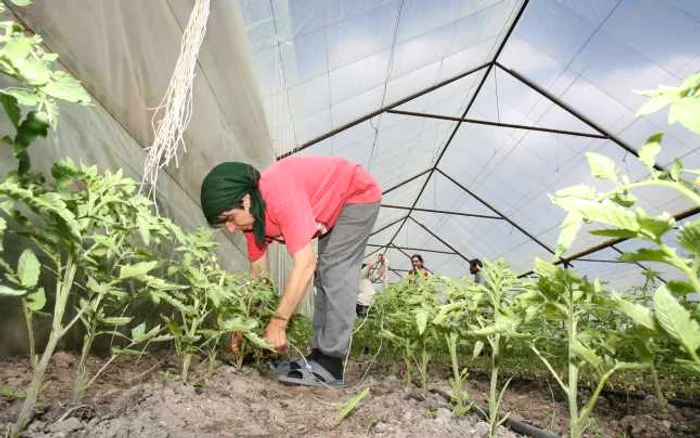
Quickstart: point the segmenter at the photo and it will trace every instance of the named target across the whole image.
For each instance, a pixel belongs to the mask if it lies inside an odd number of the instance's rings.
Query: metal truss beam
[[[392,244],[391,247],[401,250],[416,252],[423,253],[432,253],[452,255],[457,255],[457,253],[450,251],[446,251],[429,249],[412,247],[399,246]],[[387,245],[367,244],[368,247],[376,247],[383,248]]]
[[[442,120],[454,121],[473,124],[510,128],[523,130],[543,132],[573,136],[603,139],[609,139],[608,135],[581,132],[558,129],[524,125],[499,122],[495,122],[484,120],[468,118],[463,118],[427,113],[398,110],[389,110],[388,113]]]
[[[559,260],[553,263],[556,265],[572,262],[597,252],[614,246],[625,241],[629,240],[629,238],[614,238],[616,239],[611,239],[581,251],[570,256],[559,259]],[[696,207],[682,212],[674,216],[675,221],[679,221],[685,219],[700,213],[700,207]],[[529,271],[522,274],[518,277],[526,277],[532,275],[534,271]],[[619,251],[616,247],[615,249]]]
[[[401,206],[386,204],[381,204],[381,207],[393,209],[407,210],[412,211],[420,212],[437,213],[442,214],[463,216],[470,217],[486,219],[505,220],[500,216],[486,215],[470,213],[466,213],[443,210],[422,208],[415,207],[413,208],[405,206]]]
[[[485,68],[491,68],[492,62],[484,64],[422,90],[357,119],[330,131],[323,135],[306,142],[299,146],[289,151],[277,156],[277,160],[284,158],[304,150],[316,144],[350,128],[359,124],[367,121],[389,110],[397,107],[447,85],[464,78]]]
[[[582,122],[605,136],[611,141],[621,148],[638,158],[638,152],[632,147],[618,138],[611,132],[594,122],[590,119],[564,102],[559,98],[520,73],[512,69],[505,67],[496,60],[494,63],[497,67],[552,102],[572,115]],[[660,171],[666,170],[661,165],[655,165],[654,168]]]
[[[492,206],[487,202],[479,197],[453,178],[438,168],[437,171],[453,183],[469,194],[506,221],[512,226],[528,237],[551,254],[555,254],[555,251],[550,248],[536,237]]]
[[[408,216],[404,216],[378,229],[373,231],[370,233],[370,237],[388,228],[405,219]]]
[[[438,236],[432,231],[427,227],[413,217],[409,216],[409,219],[418,225],[426,231],[432,236],[443,244],[451,250],[455,252],[455,254],[467,262],[471,260],[465,256],[455,248]]]
[[[386,195],[394,190],[399,188],[407,184],[431,171],[432,168],[429,168],[424,171],[409,178],[389,188],[390,189],[383,190],[382,195]]]
[[[469,112],[477,98],[493,67],[494,66],[527,7],[529,0],[525,0],[503,38],[498,47],[491,62],[486,66],[486,70],[483,75],[475,91],[460,118],[466,118]],[[434,165],[411,207],[408,217],[411,218],[411,213],[416,206],[427,185],[453,140],[460,127],[462,122],[457,122],[445,144],[437,157]],[[391,244],[405,224],[407,220],[404,220],[399,228],[390,241]]]

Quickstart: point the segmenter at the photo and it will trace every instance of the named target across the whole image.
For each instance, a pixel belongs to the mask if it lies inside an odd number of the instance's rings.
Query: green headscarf
[[[246,163],[234,162],[224,162],[213,168],[204,179],[201,189],[201,204],[204,215],[211,226],[219,221],[219,216],[224,212],[230,210],[241,203],[244,196],[250,193],[251,201],[251,207],[250,211],[255,220],[253,226],[253,230],[257,244],[262,245],[265,241],[265,215],[265,205],[257,185],[261,175],[254,167]]]

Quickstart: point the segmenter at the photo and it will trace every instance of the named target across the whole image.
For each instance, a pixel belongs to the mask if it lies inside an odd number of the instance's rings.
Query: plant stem
[[[492,438],[496,436],[497,429],[499,424],[498,419],[499,406],[498,399],[498,382],[500,346],[500,334],[496,334],[493,342],[491,342],[492,351],[491,358],[491,373],[489,399],[489,416],[490,428],[489,437]]]
[[[621,185],[620,187],[627,190],[644,187],[655,186],[674,189],[678,191],[688,198],[697,205],[700,205],[700,195],[685,187],[678,183],[674,182],[655,179],[647,180]],[[604,194],[603,197],[607,197],[620,189],[619,188]]]
[[[652,376],[655,390],[658,403],[660,409],[665,409],[668,403],[662,391],[658,376],[658,372],[656,367],[652,367]]]
[[[74,383],[74,387],[73,402],[77,404],[83,399],[87,386],[88,379],[87,360],[94,338],[94,321],[92,326],[88,328],[88,332],[85,334],[80,359],[77,370],[76,379]]]
[[[26,299],[22,297],[22,305],[27,331],[29,347],[30,358],[30,362],[32,369],[36,369],[37,363],[36,348],[33,325],[33,315],[32,311],[28,307]]]
[[[420,358],[420,365],[419,369],[421,374],[421,388],[426,390],[427,384],[427,368],[429,360],[429,355],[426,348],[423,343]]]
[[[576,358],[573,347],[576,341],[576,322],[571,303],[568,310],[567,332],[568,336],[567,356],[568,362],[568,380],[567,391],[570,420],[570,438],[580,438],[582,433],[580,429],[578,410],[578,367],[576,364]]]
[[[69,255],[64,268],[57,270],[63,273],[61,280],[56,284],[56,300],[54,306],[54,314],[52,322],[52,327],[46,347],[34,371],[32,381],[26,392],[26,397],[16,421],[12,428],[12,435],[15,436],[21,433],[34,415],[34,409],[41,389],[43,385],[44,376],[50,360],[60,339],[64,333],[62,325],[62,321],[77,268],[72,255]]]
[[[184,354],[182,363],[181,374],[181,379],[184,383],[185,382],[187,381],[188,373],[192,357],[192,353],[188,352]]]

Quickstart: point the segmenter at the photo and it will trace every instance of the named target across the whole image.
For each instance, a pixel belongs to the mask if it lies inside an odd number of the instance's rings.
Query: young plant
[[[460,340],[464,339],[469,328],[473,323],[473,316],[477,308],[477,303],[473,299],[474,294],[478,293],[478,289],[472,280],[459,280],[446,281],[446,302],[440,306],[435,317],[432,322],[444,336],[449,354],[452,371],[452,377],[450,381],[452,401],[454,405],[453,413],[458,416],[463,415],[469,411],[473,405],[468,392],[464,388],[464,383],[468,376],[468,368],[460,368],[458,351]],[[474,343],[472,358],[478,357],[484,346],[483,341],[479,340]]]
[[[86,363],[96,338],[107,335],[128,337],[118,329],[132,323],[133,317],[124,315],[128,307],[140,296],[148,295],[154,283],[148,273],[158,265],[154,254],[150,252],[147,245],[153,232],[148,230],[159,220],[149,200],[136,194],[136,182],[122,176],[121,171],[98,174],[96,168],[85,166],[78,167],[68,159],[58,162],[54,167],[55,191],[75,215],[82,227],[81,231],[84,237],[81,245],[85,248],[78,260],[79,269],[74,302],[84,330],[83,342],[74,389],[74,402],[79,402],[83,397],[89,377]],[[138,290],[138,294],[129,291]]]
[[[470,400],[469,394],[464,388],[464,383],[469,375],[467,368],[460,369],[458,355],[458,341],[459,337],[457,333],[453,332],[444,335],[448,347],[453,376],[450,381],[451,389],[451,395],[454,405],[453,410],[453,414],[457,416],[462,416],[471,410],[473,404]],[[478,355],[484,344],[478,341],[475,347],[475,355]]]
[[[32,381],[26,391],[26,397],[17,420],[13,427],[13,434],[20,433],[32,417],[34,408],[44,377],[47,366],[58,342],[79,319],[79,314],[67,323],[63,320],[77,270],[77,260],[80,256],[81,225],[56,193],[48,192],[37,186],[22,187],[17,180],[11,177],[0,183],[0,207],[17,225],[20,234],[29,237],[48,259],[49,264],[42,266],[57,277],[54,299],[54,306],[51,329],[45,350],[35,365]],[[29,209],[35,216],[43,219],[41,224],[34,223],[22,212]]]
[[[500,418],[499,411],[502,399],[509,383],[510,379],[499,389],[498,380],[502,357],[508,345],[514,338],[519,337],[518,328],[523,319],[516,301],[516,297],[529,291],[531,287],[529,282],[519,279],[502,259],[494,263],[486,262],[483,270],[485,281],[484,285],[477,285],[472,298],[478,307],[475,317],[475,325],[467,334],[487,343],[490,347],[490,386],[488,404],[490,429],[489,436],[494,437],[499,427],[508,417]]]
[[[640,188],[653,187],[675,191],[683,196],[696,208],[700,207],[700,169],[686,169],[679,160],[675,160],[669,170],[659,170],[656,166],[656,158],[661,149],[662,133],[650,137],[639,152],[639,159],[649,172],[646,178],[633,182],[626,175],[622,175],[613,161],[606,157],[592,153],[587,154],[591,172],[595,177],[609,181],[614,186],[610,191],[598,192],[592,187],[581,185],[562,190],[556,193],[553,201],[568,211],[558,243],[558,253],[563,254],[574,240],[583,222],[602,224],[604,228],[592,231],[593,234],[618,238],[633,239],[644,242],[645,246],[635,251],[622,254],[620,260],[631,262],[657,262],[673,267],[685,275],[686,281],[673,280],[658,288],[653,296],[654,310],[622,298],[617,300],[619,310],[625,313],[639,326],[645,327],[657,335],[666,337],[677,343],[687,355],[687,359],[678,360],[700,374],[700,325],[698,321],[700,314],[687,300],[687,296],[700,290],[700,219],[687,220],[678,228],[676,221],[668,213],[652,216],[639,207],[633,209],[637,201],[633,193]],[[667,103],[673,101],[672,114],[674,119],[684,121],[684,125],[693,127],[698,120],[687,117],[686,112],[696,114],[697,105],[691,102],[700,102],[697,89],[700,76],[695,75],[688,80],[695,83],[694,88],[685,83],[681,94],[672,99],[663,92],[656,97]],[[675,247],[664,237],[677,227]]]
[[[422,388],[426,388],[428,377],[428,365],[435,352],[435,345],[440,344],[440,336],[435,325],[431,324],[440,306],[440,297],[442,285],[442,280],[434,277],[425,278],[419,277],[413,283],[406,281],[400,283],[389,289],[378,297],[386,322],[386,327],[382,332],[382,336],[397,349],[402,352],[406,368],[406,377],[409,382],[411,375],[410,370],[414,365],[418,372]]]
[[[607,340],[611,333],[600,333],[601,324],[594,324],[595,329],[588,329],[584,326],[591,315],[595,316],[597,310],[601,309],[604,317],[609,314],[610,305],[599,281],[590,283],[573,272],[536,259],[536,271],[538,278],[538,293],[527,297],[526,303],[530,309],[531,315],[540,314],[550,319],[563,321],[565,336],[563,340],[566,346],[566,379],[562,378],[550,362],[533,343],[531,347],[553,376],[567,397],[569,410],[569,437],[580,438],[590,423],[590,417],[602,389],[612,375],[618,370],[644,368],[644,364],[627,363],[615,361],[609,357],[601,357],[600,351],[612,352]],[[581,368],[588,366],[598,375],[598,384],[586,403],[579,409],[578,392]]]
[[[21,296],[22,306],[28,337],[28,344],[30,356],[30,363],[32,368],[36,368],[36,344],[34,334],[34,326],[33,322],[34,314],[40,313],[46,303],[46,296],[43,287],[39,287],[39,280],[41,265],[37,257],[31,249],[27,249],[22,252],[19,258],[16,269],[14,269],[4,260],[0,258],[0,267],[5,272],[6,284],[0,284],[0,296]],[[2,230],[0,230],[0,253],[2,250]],[[5,222],[0,217],[0,221]],[[7,286],[9,284],[13,287]]]
[[[119,286],[122,282],[147,274],[143,271],[144,265],[122,258],[127,254],[134,254],[134,250],[125,250],[138,227],[134,212],[148,203],[147,199],[134,196],[136,182],[122,177],[120,171],[99,176],[96,167],[78,167],[69,160],[62,160],[53,166],[54,183],[50,185],[32,183],[12,175],[0,184],[0,207],[13,221],[18,235],[26,237],[41,251],[48,262],[41,268],[57,277],[52,318],[52,327],[46,347],[35,369],[34,376],[15,427],[18,434],[31,417],[46,368],[59,340],[79,321],[83,322],[86,332],[76,385],[76,397],[80,398],[86,378],[85,362],[95,336],[104,333],[104,325],[121,325],[125,320],[108,314],[105,309],[116,311],[110,304],[123,303],[125,293]],[[77,304],[76,313],[67,321],[63,320],[72,299]],[[111,278],[114,271],[121,272],[116,279]],[[157,281],[147,281],[146,290]],[[81,284],[82,278],[87,278],[87,285]]]

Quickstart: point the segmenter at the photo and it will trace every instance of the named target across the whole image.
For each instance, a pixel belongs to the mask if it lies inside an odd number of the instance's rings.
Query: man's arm
[[[289,320],[306,293],[307,288],[314,274],[316,267],[317,261],[311,241],[293,255],[294,261],[294,266],[284,289],[284,293],[281,299],[277,309],[276,315],[272,317],[265,330],[265,340],[271,343],[277,351],[286,349],[286,329]]]
[[[293,315],[296,308],[303,298],[316,269],[317,259],[311,241],[309,243],[296,252],[293,256],[294,260],[294,266],[284,289],[284,293],[278,306],[277,312],[279,316],[288,320]]]

